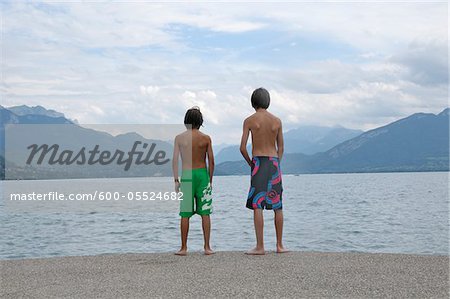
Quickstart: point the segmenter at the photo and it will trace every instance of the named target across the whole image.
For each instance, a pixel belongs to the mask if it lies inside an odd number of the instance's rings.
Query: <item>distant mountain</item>
[[[232,144],[225,143],[215,144],[213,141],[213,150],[215,155],[216,155],[223,149],[227,147],[232,146]]]
[[[73,124],[73,121],[69,120],[62,116],[55,116],[55,117],[42,114],[29,114],[19,115],[4,107],[0,105],[0,156],[4,156],[5,134],[4,132],[6,124]],[[28,107],[26,106],[16,106],[18,107]],[[23,112],[27,109],[24,108]],[[38,110],[42,112],[39,108]]]
[[[324,169],[328,171],[356,171],[361,172],[368,171],[415,171],[448,170],[449,166],[449,117],[448,108],[437,115],[429,113],[417,113],[382,127],[372,130],[339,145],[326,152],[314,161],[314,165],[311,165],[313,171]]]
[[[47,110],[44,108],[39,106],[35,107],[21,106],[12,107],[18,114],[0,105],[0,179],[4,179],[5,175],[5,163],[4,159],[5,153],[5,125],[10,124],[74,124],[71,120],[66,119],[63,114],[57,112],[52,110]],[[35,111],[39,114],[27,114],[34,111]]]
[[[73,124],[74,122],[64,117],[64,114],[56,112],[51,112],[54,110],[45,110],[45,108],[38,106],[31,108],[27,106],[17,106],[11,108],[19,108],[17,109],[13,109],[19,112],[18,114],[7,108],[0,106],[0,120],[2,127],[6,124]],[[34,108],[37,108],[36,111],[41,112],[36,114],[29,114],[24,112],[29,111],[33,111]],[[45,111],[50,111],[47,115]]]
[[[293,153],[314,154],[319,152],[323,152],[342,142],[355,137],[363,133],[361,130],[353,130],[338,126],[336,127],[308,126],[303,126],[289,131],[284,134],[285,146],[285,153]]]
[[[238,145],[232,145],[224,148],[216,154],[215,155],[215,164],[230,161],[239,161],[243,159],[241,154],[240,151],[240,146]],[[251,155],[251,145],[248,145],[247,148],[248,151]]]
[[[313,154],[319,152],[323,152],[344,141],[348,140],[361,134],[363,131],[349,129],[342,127],[303,126],[296,129],[290,130],[284,133],[285,151],[287,153],[294,153]],[[220,163],[228,161],[238,161],[243,160],[239,149],[239,145],[233,145],[224,148],[216,154],[216,163]]]
[[[72,165],[32,166],[24,164],[29,153],[27,146],[35,143],[53,145],[56,141],[62,150],[67,149],[76,152],[85,146],[88,151],[99,144],[102,150],[108,150],[112,152],[120,150],[126,153],[131,149],[135,141],[150,144],[155,143],[157,150],[162,150],[166,152],[166,156],[170,158],[173,151],[173,146],[165,141],[147,139],[138,134],[132,132],[115,136],[102,132],[82,127],[57,113],[52,116],[41,114],[30,114],[18,115],[6,108],[0,106],[0,166],[4,165],[2,157],[6,157],[6,179],[38,179],[70,178],[99,177],[126,177],[171,175],[171,164],[154,167],[144,165],[134,166],[127,172],[123,171],[124,166],[115,164],[100,166],[85,165],[81,166]],[[26,128],[17,126],[13,127],[4,127],[8,124],[29,124],[50,125],[43,128],[39,126],[31,126]],[[5,130],[8,130],[8,148],[5,156]],[[4,176],[5,172],[0,170],[0,176]],[[66,125],[64,126],[50,126],[52,125]]]
[[[366,132],[352,139],[345,141],[325,152],[312,155],[296,154],[286,154],[283,159],[282,166],[283,173],[297,174],[304,173],[378,172],[397,171],[449,171],[449,108],[436,115],[429,113],[417,113],[389,124]],[[248,173],[248,167],[244,162],[227,162],[217,165],[216,170],[219,175]]]
[[[291,153],[287,149],[282,162],[282,171],[286,174],[313,173],[378,172],[407,171],[449,171],[449,108],[436,115],[429,113],[417,113],[389,124],[363,133],[340,143],[325,151],[307,155],[303,153]],[[36,169],[28,165],[23,165],[23,151],[13,152],[9,157],[11,161],[4,161],[4,136],[5,124],[66,124],[68,129],[64,135],[56,137],[60,132],[56,126],[49,126],[42,136],[26,130],[19,133],[20,138],[12,138],[11,142],[17,142],[17,148],[23,148],[23,143],[52,143],[56,138],[62,147],[77,149],[84,145],[89,147],[100,143],[104,149],[130,150],[133,141],[155,143],[170,156],[173,149],[171,143],[147,139],[133,132],[116,136],[107,133],[81,127],[72,121],[56,113],[44,114],[17,114],[0,105],[0,178],[4,178],[4,165],[6,163],[8,178],[36,179]],[[105,167],[70,169],[51,167],[42,171],[38,178],[112,177],[123,176],[122,166],[109,165]],[[240,156],[238,145],[223,149],[216,157],[217,164],[216,175],[249,174],[249,168]],[[307,129],[285,133],[287,143],[301,140],[299,136],[316,144],[310,148],[325,146],[327,140],[337,140],[360,132],[339,128],[317,129],[316,134],[322,138],[312,138],[316,135],[306,136]],[[155,170],[149,167],[132,168],[125,176],[134,176],[171,175],[170,164]],[[225,160],[237,153],[240,161],[228,161],[220,163],[220,154]]]
[[[309,173],[308,169],[309,169],[311,162],[312,156],[299,153],[295,154],[284,154],[282,161],[282,172],[288,174]],[[242,159],[239,161],[229,161],[218,164],[215,169],[215,175],[250,175],[250,168],[246,162]]]
[[[5,164],[4,157],[0,155],[0,180],[4,180],[5,178]]]
[[[15,106],[6,108],[13,113],[20,116],[33,114],[31,115],[42,115],[52,117],[65,117],[63,113],[58,112],[54,110],[48,109],[43,108],[45,107],[39,106],[35,106],[31,107],[26,105],[23,105],[19,106]]]

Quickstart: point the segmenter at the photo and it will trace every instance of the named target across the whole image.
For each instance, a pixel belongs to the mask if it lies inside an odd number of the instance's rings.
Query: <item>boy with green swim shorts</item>
[[[174,143],[173,164],[173,172],[176,192],[183,191],[183,199],[180,204],[180,211],[181,247],[179,251],[174,254],[179,255],[187,255],[187,240],[189,228],[189,220],[192,215],[197,214],[202,217],[202,224],[204,239],[204,253],[207,255],[214,253],[209,244],[211,227],[210,216],[212,212],[212,183],[214,168],[214,159],[211,138],[198,130],[203,123],[203,117],[199,107],[195,107],[188,110],[185,116],[184,123],[186,127],[186,131],[176,136]],[[181,182],[178,176],[179,156],[181,156],[182,164],[182,171]],[[208,166],[205,160],[208,159]]]

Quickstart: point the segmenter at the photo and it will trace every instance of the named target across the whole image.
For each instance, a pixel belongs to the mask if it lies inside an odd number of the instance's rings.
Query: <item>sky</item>
[[[168,3],[133,1],[112,2],[52,1],[35,2],[23,1],[2,1],[1,6],[1,106],[38,105],[59,111],[83,124],[182,124],[186,109],[199,105],[205,120],[203,130],[212,135],[214,143],[239,144],[243,120],[253,112],[249,101],[254,88],[265,87],[271,94],[270,111],[281,118],[285,130],[305,125],[342,126],[354,129],[368,130],[417,112],[438,113],[448,105],[448,2],[288,2],[280,3],[259,1],[223,3],[207,1],[186,4],[182,1]]]

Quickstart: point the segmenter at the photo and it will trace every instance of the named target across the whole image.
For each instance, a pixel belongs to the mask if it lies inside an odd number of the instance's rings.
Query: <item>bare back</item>
[[[252,141],[252,156],[265,156],[278,157],[278,148],[280,145],[278,141],[282,140],[282,136],[278,136],[283,133],[281,133],[281,121],[277,117],[265,110],[261,109],[249,117],[245,121],[245,125],[251,133]]]
[[[252,156],[270,156],[274,157],[278,156],[276,143],[277,141],[277,137],[281,124],[280,120],[272,114],[265,110],[256,112],[247,119],[249,129],[251,133],[252,141]]]
[[[181,156],[182,160],[182,168],[187,169],[206,168],[206,158],[207,154],[211,147],[211,141],[209,136],[203,133],[198,130],[189,130],[177,136],[177,141]],[[192,160],[190,157],[192,154]]]

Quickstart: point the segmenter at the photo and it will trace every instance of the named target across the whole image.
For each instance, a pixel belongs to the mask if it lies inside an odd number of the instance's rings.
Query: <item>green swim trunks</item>
[[[210,215],[212,212],[212,189],[210,183],[210,178],[206,168],[197,168],[199,169],[183,170],[181,180],[181,190],[183,193],[183,199],[180,203],[180,211],[179,215],[184,218],[188,218],[196,213],[200,215]]]

